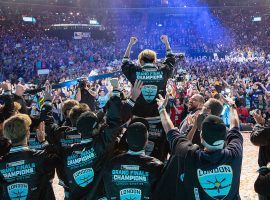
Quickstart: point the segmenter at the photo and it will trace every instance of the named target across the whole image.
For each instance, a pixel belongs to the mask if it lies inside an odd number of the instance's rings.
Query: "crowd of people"
[[[131,37],[120,66],[123,74],[117,78],[108,78],[92,82],[85,77],[75,86],[52,90],[51,81],[46,79],[43,91],[32,88],[22,82],[14,84],[7,80],[1,84],[1,149],[0,178],[1,185],[0,196],[5,199],[23,198],[34,199],[55,199],[51,181],[57,172],[59,183],[65,189],[65,199],[98,199],[102,198],[115,199],[135,198],[140,199],[182,199],[206,199],[215,198],[240,199],[239,190],[241,167],[243,152],[243,139],[240,131],[248,129],[251,133],[251,141],[256,145],[262,146],[259,157],[260,174],[255,184],[255,190],[260,194],[260,198],[267,197],[268,164],[267,139],[270,108],[270,75],[268,63],[264,61],[250,61],[239,63],[224,59],[210,60],[206,58],[191,59],[173,55],[167,35],[162,35],[160,39],[166,50],[166,58],[160,62],[157,58],[156,52],[146,49],[139,54],[137,64],[130,60],[131,51],[138,41],[137,37]]]

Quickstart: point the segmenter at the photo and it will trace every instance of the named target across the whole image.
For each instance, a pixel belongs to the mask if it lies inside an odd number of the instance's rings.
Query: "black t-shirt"
[[[91,110],[91,111],[95,111],[95,97],[90,94],[89,91],[88,91],[85,89],[81,89],[81,99],[80,103],[84,103],[88,105]]]
[[[172,53],[167,53],[166,59],[161,67],[156,66],[152,63],[148,63],[141,67],[135,65],[129,61],[123,58],[122,70],[124,74],[131,83],[133,85],[136,80],[141,80],[143,83],[142,92],[136,102],[133,112],[134,115],[141,117],[150,117],[159,116],[156,100],[159,93],[164,97],[166,93],[166,87],[168,79],[172,76],[173,71],[175,62],[175,58]]]
[[[152,194],[159,179],[163,168],[163,163],[156,159],[152,157],[147,156],[143,154],[137,154],[137,152],[129,152],[118,156],[111,160],[105,169],[103,177],[106,193],[108,199],[114,199],[118,200],[123,199],[136,199],[147,200],[152,199]]]

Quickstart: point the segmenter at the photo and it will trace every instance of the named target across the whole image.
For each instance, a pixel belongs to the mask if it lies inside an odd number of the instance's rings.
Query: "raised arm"
[[[171,48],[168,40],[168,36],[166,35],[162,35],[160,38],[163,43],[165,44],[166,48],[166,52],[171,51]]]
[[[166,107],[168,100],[168,96],[166,96],[165,100],[159,93],[159,98],[155,99],[157,100],[158,108],[158,110],[160,114],[161,120],[164,130],[166,134],[171,130],[175,128],[172,121],[171,121],[170,117],[167,112],[165,107]]]
[[[130,57],[131,50],[132,46],[136,44],[138,40],[136,37],[132,37],[131,36],[130,41],[124,55],[124,59],[129,59]]]
[[[174,66],[175,68],[175,61],[176,63],[175,57],[172,53],[172,51],[168,40],[168,36],[164,35],[163,34],[160,38],[163,44],[164,43],[166,47],[166,58],[164,62],[162,63],[167,67],[163,68],[168,70],[166,70],[167,72],[169,77],[172,77]]]

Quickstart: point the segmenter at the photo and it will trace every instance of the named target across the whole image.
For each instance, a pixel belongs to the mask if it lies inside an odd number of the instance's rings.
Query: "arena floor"
[[[256,179],[257,175],[256,171],[258,167],[257,162],[258,148],[252,145],[250,142],[248,133],[243,133],[244,139],[244,154],[242,170],[241,177],[240,194],[242,199],[245,200],[253,200],[257,199],[257,196],[254,190],[253,186],[254,182]],[[53,186],[55,191],[56,199],[59,200],[63,200],[64,194],[63,189],[62,187],[58,185],[58,181],[55,177]]]

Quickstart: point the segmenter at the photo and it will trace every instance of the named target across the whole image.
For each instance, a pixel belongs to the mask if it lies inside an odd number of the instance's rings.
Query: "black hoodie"
[[[197,200],[199,199],[204,200],[213,199],[236,200],[240,200],[239,191],[240,177],[242,161],[243,143],[243,139],[241,134],[237,128],[233,128],[229,132],[226,139],[227,145],[224,149],[211,152],[206,152],[198,147],[197,145],[193,145],[185,136],[181,136],[178,130],[172,130],[168,132],[167,137],[171,147],[172,155],[171,159],[170,159],[163,175],[156,191],[154,199],[160,199],[165,200],[174,199]]]

